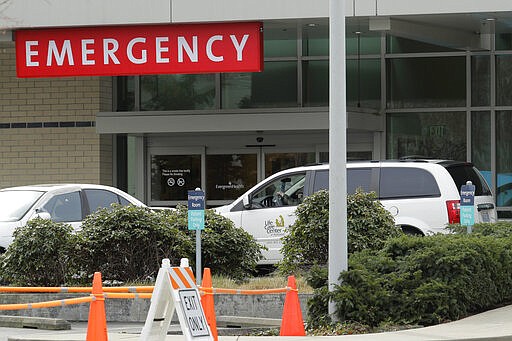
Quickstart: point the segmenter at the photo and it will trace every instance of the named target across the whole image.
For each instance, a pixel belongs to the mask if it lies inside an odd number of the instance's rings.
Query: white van
[[[470,180],[475,186],[475,222],[495,222],[497,216],[492,193],[481,174],[471,163],[441,160],[420,160],[351,162],[347,164],[347,193],[354,193],[358,187],[367,192],[375,192],[382,204],[393,216],[397,225],[406,233],[424,235],[436,233],[446,233],[445,225],[460,222],[460,187]],[[283,259],[280,250],[282,245],[281,238],[289,226],[294,223],[296,206],[302,202],[303,198],[321,189],[328,189],[328,165],[316,165],[300,167],[284,170],[269,177],[249,190],[231,204],[216,208],[216,212],[232,220],[236,226],[241,227],[255,237],[257,241],[268,248],[260,264],[274,264]]]

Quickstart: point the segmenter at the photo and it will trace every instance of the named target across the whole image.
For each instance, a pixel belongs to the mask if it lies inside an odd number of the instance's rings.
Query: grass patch
[[[213,275],[212,278],[213,287],[216,288],[232,289],[255,290],[270,289],[283,288],[287,286],[287,277],[282,275],[270,274],[270,275],[258,277],[254,277],[242,282],[232,280],[226,277]],[[297,287],[299,293],[312,293],[313,289],[308,285],[303,277],[300,276],[295,278],[296,279]]]

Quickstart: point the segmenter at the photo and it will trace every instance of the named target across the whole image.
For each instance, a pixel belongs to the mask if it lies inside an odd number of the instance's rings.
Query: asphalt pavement
[[[311,336],[299,337],[251,336],[219,336],[219,341],[263,341],[284,338],[288,341],[319,341],[327,338],[331,340],[346,341],[356,340],[361,341],[371,340],[380,341],[459,340],[512,340],[512,305],[486,312],[453,322],[428,327],[383,333],[320,337]],[[0,341],[86,341],[87,323],[80,323],[72,323],[70,330],[51,331],[47,330],[16,328],[0,328]],[[127,323],[113,322],[107,324],[108,335],[110,341],[134,341],[139,339],[143,323]],[[185,336],[176,334],[180,329],[179,325],[172,324],[165,340],[185,341]]]

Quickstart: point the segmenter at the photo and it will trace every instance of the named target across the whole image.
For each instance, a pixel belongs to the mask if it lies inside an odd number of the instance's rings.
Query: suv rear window
[[[423,169],[402,167],[381,167],[381,173],[379,191],[379,199],[397,199],[407,197],[436,197],[440,196],[440,190],[433,175],[429,172]]]
[[[458,189],[460,190],[461,186],[466,184],[467,181],[471,181],[475,187],[475,196],[490,196],[491,192],[487,184],[481,175],[476,170],[471,164],[463,164],[459,165],[453,165],[445,167],[452,177]]]

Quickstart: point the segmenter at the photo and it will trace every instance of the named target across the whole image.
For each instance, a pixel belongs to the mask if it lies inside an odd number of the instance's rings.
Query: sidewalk
[[[220,336],[218,341],[260,341],[284,338],[289,341],[313,341],[327,338],[331,340],[346,341],[356,340],[361,341],[371,340],[382,341],[451,340],[512,340],[512,305],[511,305],[466,318],[458,321],[429,327],[386,333],[322,337],[286,337],[264,336]],[[21,334],[7,337],[7,341],[84,341],[86,337],[87,324],[73,324],[71,330],[55,331],[23,330]],[[117,323],[107,325],[110,341],[138,341],[143,324],[125,323],[127,324]],[[185,337],[181,335],[168,335],[165,340],[185,341]],[[172,325],[170,330],[179,331],[179,325]]]

